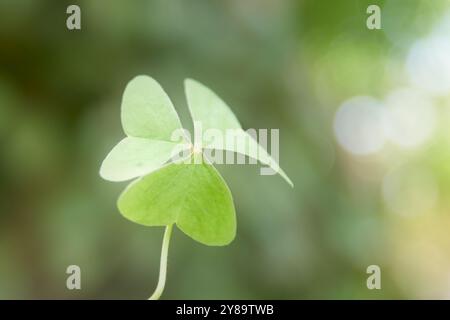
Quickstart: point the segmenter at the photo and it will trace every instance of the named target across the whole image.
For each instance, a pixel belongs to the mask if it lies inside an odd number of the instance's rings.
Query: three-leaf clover
[[[234,239],[236,232],[236,223],[235,210],[231,193],[227,185],[219,173],[203,153],[204,149],[224,150],[243,154],[269,166],[278,173],[292,186],[292,183],[276,162],[256,140],[244,131],[229,107],[212,91],[198,82],[189,79],[185,80],[185,90],[189,108],[195,127],[200,124],[204,130],[214,129],[224,133],[231,128],[246,144],[225,144],[207,140],[202,137],[192,143],[185,134],[179,141],[172,141],[173,133],[177,130],[182,130],[181,122],[169,98],[162,88],[153,78],[146,76],[137,76],[129,82],[124,92],[121,109],[121,121],[126,137],[117,144],[103,161],[100,171],[101,178],[111,181],[124,181],[138,178],[129,184],[118,199],[118,208],[122,215],[133,222],[147,226],[166,226],[161,257],[160,275],[158,285],[151,299],[159,298],[165,285],[167,257],[170,236],[174,223],[184,233],[195,240],[206,245],[215,246],[227,245]],[[174,161],[174,149],[185,153],[185,161]]]

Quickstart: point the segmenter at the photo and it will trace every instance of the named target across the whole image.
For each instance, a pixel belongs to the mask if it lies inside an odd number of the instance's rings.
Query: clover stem
[[[150,300],[158,300],[160,297],[164,289],[166,280],[167,266],[167,261],[169,245],[173,225],[171,224],[172,225],[167,225],[165,231],[163,239],[161,254],[159,279],[157,286],[154,292],[149,299]]]

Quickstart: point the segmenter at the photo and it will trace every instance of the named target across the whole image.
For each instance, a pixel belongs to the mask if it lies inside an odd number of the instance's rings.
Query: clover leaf
[[[173,133],[182,128],[179,118],[168,96],[155,80],[147,76],[137,76],[129,82],[124,92],[121,109],[121,120],[124,131],[127,136],[116,145],[103,161],[100,171],[101,178],[111,181],[124,181],[136,178],[123,192],[118,199],[118,208],[122,215],[133,222],[147,226],[166,226],[162,247],[160,271],[158,285],[150,300],[159,298],[164,288],[166,275],[168,248],[173,225],[176,224],[179,229],[193,239],[205,245],[218,246],[227,245],[234,239],[236,232],[236,219],[232,196],[228,186],[203,152],[204,149],[226,150],[243,154],[269,166],[278,173],[293,187],[291,181],[276,162],[256,140],[244,131],[229,107],[212,91],[196,81],[188,79],[184,82],[189,109],[195,126],[200,124],[206,129],[214,129],[224,133],[233,128],[244,144],[225,144],[207,140],[202,137],[192,143],[186,135],[174,142]],[[183,156],[175,161],[175,156],[181,152]]]
[[[236,231],[236,224],[235,213],[231,193],[223,179],[213,166],[203,161],[201,164],[170,164],[142,178],[130,185],[126,191],[120,197],[118,203],[119,209],[126,217],[134,222],[148,226],[176,224],[182,231],[197,241],[207,245],[227,245],[234,239]]]

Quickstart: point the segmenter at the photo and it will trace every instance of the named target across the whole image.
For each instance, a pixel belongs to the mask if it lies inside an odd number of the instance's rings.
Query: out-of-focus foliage
[[[157,280],[162,228],[147,228],[129,222],[118,213],[115,200],[125,184],[104,182],[97,173],[103,157],[123,135],[118,115],[123,90],[127,82],[138,74],[148,74],[158,80],[170,95],[185,127],[191,128],[181,81],[189,76],[209,85],[231,106],[244,128],[280,128],[280,163],[296,185],[293,190],[278,176],[259,176],[258,166],[219,166],[234,196],[239,228],[234,243],[224,248],[210,248],[189,240],[176,229],[171,244],[165,298],[449,298],[450,286],[450,90],[449,78],[450,6],[446,0],[324,1],[240,1],[61,1],[5,0],[0,3],[0,298],[146,298]],[[366,6],[376,3],[382,7],[382,30],[366,29]],[[66,268],[73,263],[82,269],[82,291],[66,290]],[[66,30],[67,5],[77,3],[82,9],[82,30]],[[366,289],[366,268],[374,263],[382,269],[382,291]]]

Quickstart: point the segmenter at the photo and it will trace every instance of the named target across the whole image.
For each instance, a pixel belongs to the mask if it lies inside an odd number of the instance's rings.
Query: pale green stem
[[[164,289],[166,280],[167,266],[167,261],[169,245],[172,229],[172,223],[171,225],[167,225],[165,231],[163,240],[161,253],[160,270],[158,283],[156,288],[149,300],[158,300],[160,297]]]

